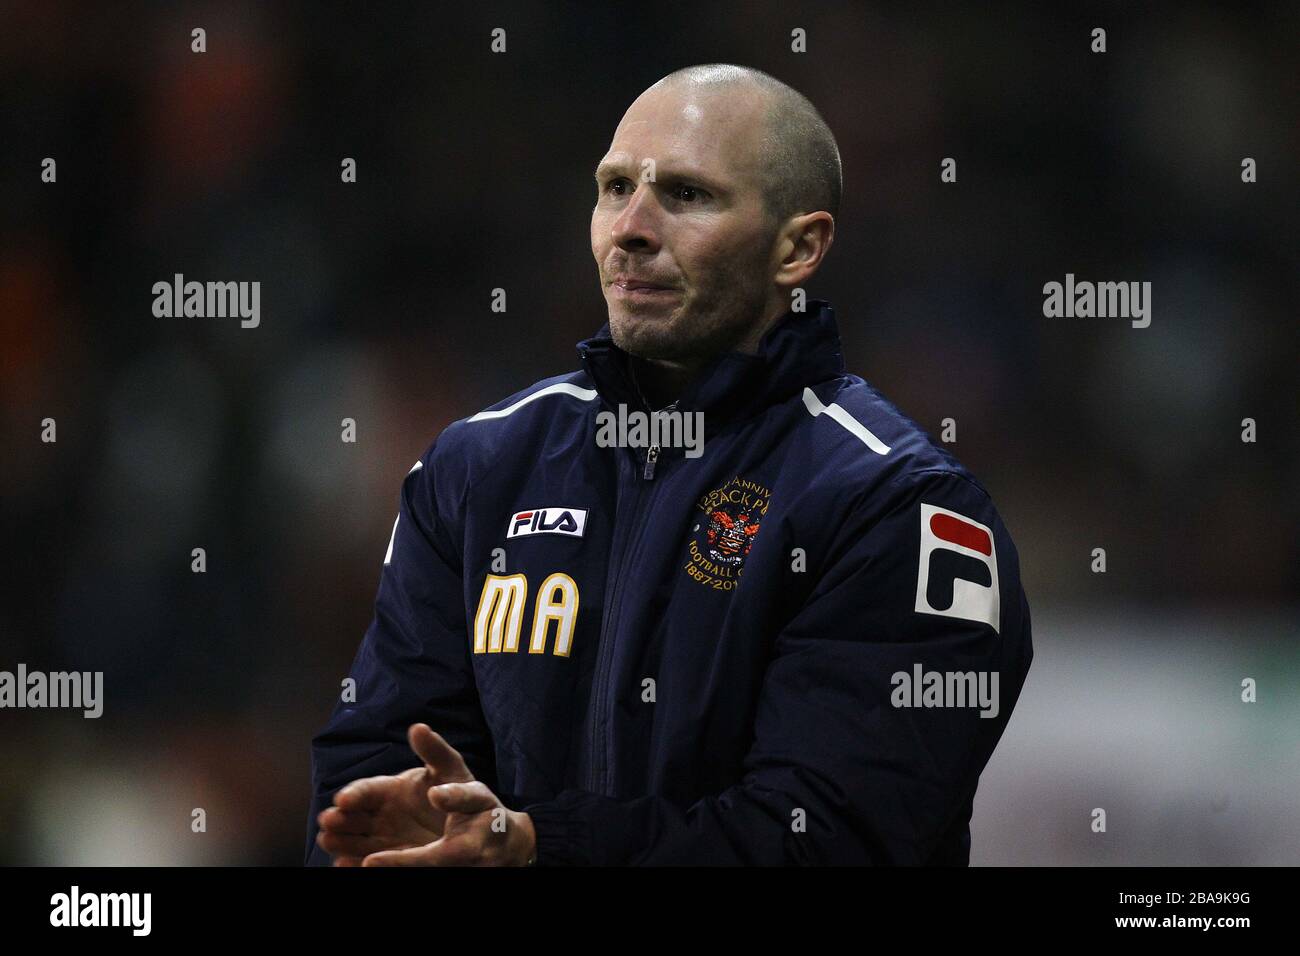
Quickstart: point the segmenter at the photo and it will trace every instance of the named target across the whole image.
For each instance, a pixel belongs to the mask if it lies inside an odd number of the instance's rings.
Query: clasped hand
[[[459,752],[425,723],[411,725],[407,740],[424,765],[397,774],[362,778],[346,785],[335,794],[333,805],[319,813],[317,844],[333,857],[333,866],[498,866],[525,865],[535,849],[535,834],[528,814],[508,809],[485,784],[473,778]]]

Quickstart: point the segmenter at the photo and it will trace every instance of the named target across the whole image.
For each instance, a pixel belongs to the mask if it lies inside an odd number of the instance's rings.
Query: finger
[[[438,785],[429,788],[427,795],[430,802],[435,808],[443,811],[469,814],[488,811],[501,805],[489,788],[479,780],[465,783],[450,783]]]
[[[324,850],[332,856],[344,855],[361,857],[380,850],[392,849],[394,841],[390,838],[342,834],[322,830],[318,833],[316,843]]]
[[[474,780],[473,776],[468,769],[460,753],[439,734],[434,731],[426,724],[419,723],[411,726],[408,731],[408,740],[413,750],[428,767],[443,780]]]
[[[358,867],[362,865],[363,857],[357,856],[339,856],[334,858],[332,866],[339,867]]]
[[[440,865],[439,860],[442,852],[438,849],[441,841],[435,841],[427,845],[405,849],[387,850],[371,853],[362,860],[362,867],[373,867],[386,866],[399,867],[432,866]]]
[[[326,809],[319,814],[317,820],[320,828],[342,834],[348,834],[367,835],[372,833],[376,818],[374,814],[368,811],[350,811],[334,806]]]
[[[347,785],[338,791],[334,798],[334,804],[348,811],[374,811],[380,809],[384,801],[384,793],[378,782],[387,778],[363,778]]]

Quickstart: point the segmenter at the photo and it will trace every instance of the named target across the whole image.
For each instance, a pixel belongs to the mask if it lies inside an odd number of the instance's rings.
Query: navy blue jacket
[[[316,816],[346,782],[419,765],[404,736],[410,724],[425,721],[447,739],[508,807],[531,814],[542,864],[968,864],[973,796],[980,776],[1010,717],[1032,658],[1030,620],[1014,545],[983,486],[863,379],[845,372],[833,310],[815,299],[807,312],[786,314],[765,336],[756,355],[729,353],[717,358],[677,402],[676,410],[704,412],[704,454],[687,458],[682,448],[599,447],[598,412],[646,407],[608,328],[578,345],[584,370],[545,380],[445,429],[405,478],[371,623],[352,664],[356,702],[340,701],[314,742],[308,864],[330,862],[315,844]],[[975,680],[998,678],[995,706],[975,706]]]

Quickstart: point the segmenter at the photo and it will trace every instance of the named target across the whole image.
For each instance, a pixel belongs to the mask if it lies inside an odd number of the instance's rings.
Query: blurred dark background
[[[631,100],[665,73],[693,63],[734,62],[766,70],[809,96],[839,137],[846,195],[831,256],[808,292],[835,305],[849,364],[937,438],[945,416],[957,419],[956,453],[989,488],[1017,542],[1035,623],[1036,665],[976,802],[974,862],[1261,863],[1300,861],[1300,586],[1297,442],[1296,44],[1300,10],[1295,4],[901,5],[765,2],[715,4],[85,4],[36,0],[0,5],[0,476],[5,550],[0,669],[105,671],[105,716],[93,721],[69,711],[0,711],[0,863],[300,863],[305,836],[310,736],[325,720],[369,618],[402,477],[442,428],[543,377],[578,367],[574,345],[606,320],[588,237],[593,168]],[[1080,279],[1152,282],[1153,321],[1044,318],[1042,286],[1070,272]],[[261,326],[243,330],[237,318],[154,318],[152,284],[186,279],[261,281]],[[1111,834],[1090,833],[1088,812],[1113,806]],[[1257,705],[1238,701],[1243,676],[1261,682]],[[942,158],[957,158],[958,183],[940,183]],[[356,158],[358,182],[340,183],[342,158]],[[191,548],[207,549],[207,573],[191,573]],[[1107,53],[1090,52],[1092,28],[1107,29]],[[490,312],[493,288],[507,289],[508,313]],[[806,29],[809,53],[790,52],[793,28]],[[193,807],[207,810],[208,832],[189,831]],[[1091,573],[1092,548],[1106,548],[1108,572]],[[190,52],[192,28],[207,30],[207,53]],[[342,418],[357,420],[357,443],[340,442]],[[57,184],[40,181],[43,158],[57,159]],[[1258,162],[1258,183],[1241,182],[1242,158]],[[39,441],[45,417],[57,420],[57,444]],[[1257,420],[1258,442],[1240,441],[1244,417]],[[506,29],[507,52],[489,50],[494,27]]]

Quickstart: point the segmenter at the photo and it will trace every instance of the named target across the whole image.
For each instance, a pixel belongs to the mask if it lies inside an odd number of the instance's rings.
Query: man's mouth
[[[625,278],[617,278],[611,285],[612,292],[617,296],[635,299],[644,299],[675,295],[680,291],[670,285],[644,280]]]

